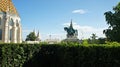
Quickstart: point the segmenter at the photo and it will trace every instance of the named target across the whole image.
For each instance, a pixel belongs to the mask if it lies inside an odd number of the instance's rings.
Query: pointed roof
[[[8,12],[12,14],[18,15],[18,13],[12,2],[12,0],[0,0],[0,12]]]
[[[36,41],[40,41],[39,31],[38,30]]]
[[[39,37],[39,32],[38,30],[37,37]]]
[[[73,25],[72,20],[71,18],[70,28],[73,28]]]

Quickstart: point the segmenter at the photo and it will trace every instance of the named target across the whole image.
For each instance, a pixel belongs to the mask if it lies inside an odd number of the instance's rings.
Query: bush
[[[1,44],[0,47],[0,67],[119,67],[120,65],[120,44],[115,42],[113,43],[112,43],[101,45],[89,45],[89,43],[86,47],[86,45],[70,45],[70,42],[67,46],[64,42],[61,46],[61,44],[28,44]]]

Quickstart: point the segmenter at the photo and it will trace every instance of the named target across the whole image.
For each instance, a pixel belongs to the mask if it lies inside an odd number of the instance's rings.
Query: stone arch
[[[9,34],[9,42],[15,42],[15,38],[16,40],[15,35],[16,35],[15,32],[16,34],[15,27],[15,23],[12,17],[9,22],[9,30],[8,28],[9,32],[8,30]]]
[[[13,27],[14,23],[13,19],[11,18],[8,24],[9,27],[8,28],[8,42],[12,42],[13,29],[13,28],[10,28],[12,26]]]

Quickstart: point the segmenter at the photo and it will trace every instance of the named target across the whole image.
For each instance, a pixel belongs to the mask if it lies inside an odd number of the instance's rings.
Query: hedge
[[[0,47],[0,67],[119,67],[120,65],[120,44],[116,43],[111,43],[113,44],[97,45],[85,45],[63,44],[1,44]]]

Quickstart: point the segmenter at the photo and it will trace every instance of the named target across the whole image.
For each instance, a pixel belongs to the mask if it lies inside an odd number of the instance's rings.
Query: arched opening
[[[14,24],[13,19],[11,19],[9,23],[10,26],[13,26]]]
[[[9,39],[11,43],[12,40],[13,35],[12,37],[13,34],[13,27],[14,23],[13,19],[10,19],[9,23],[9,26],[12,26],[10,27],[9,28]]]
[[[12,38],[12,29],[10,29],[9,32],[9,39],[11,42]]]
[[[16,20],[16,21],[16,25],[18,28],[19,24],[18,20]]]

